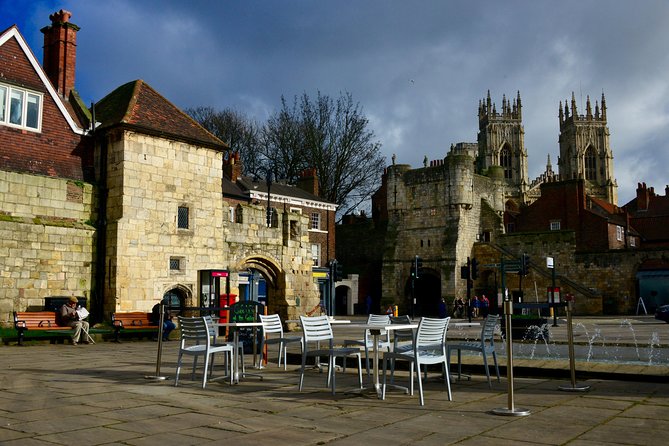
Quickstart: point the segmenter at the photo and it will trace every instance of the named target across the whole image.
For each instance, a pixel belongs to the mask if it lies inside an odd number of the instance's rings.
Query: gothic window
[[[584,156],[585,176],[586,180],[596,180],[597,176],[596,159],[595,151],[592,147],[588,147],[585,152]]]
[[[504,179],[513,179],[512,172],[512,156],[511,151],[506,145],[500,152],[500,164],[504,170]]]

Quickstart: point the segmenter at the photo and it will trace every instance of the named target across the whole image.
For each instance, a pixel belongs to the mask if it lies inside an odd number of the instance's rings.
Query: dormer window
[[[23,89],[18,88],[8,85],[0,84],[0,124],[11,126],[34,131],[41,131],[42,106],[43,98],[42,94]]]

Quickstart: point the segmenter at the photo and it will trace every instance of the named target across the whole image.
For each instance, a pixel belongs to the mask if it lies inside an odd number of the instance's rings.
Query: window
[[[180,206],[179,208],[178,206],[177,227],[179,229],[188,229],[189,227],[189,208],[184,206]]]
[[[588,180],[596,180],[596,158],[594,150],[591,146],[587,148],[584,156],[585,172],[585,178]]]
[[[169,261],[169,267],[170,271],[180,271],[182,266],[181,258],[175,257],[171,257]]]
[[[552,231],[556,231],[561,229],[561,225],[559,220],[555,221],[551,221],[550,224],[550,230]]]
[[[302,210],[301,208],[291,207],[290,208],[290,212],[296,213],[298,214],[302,214]]]
[[[312,244],[311,247],[311,255],[313,263],[313,266],[320,266],[320,245],[318,244]]]
[[[229,207],[229,216],[228,221],[231,222],[235,222],[235,208],[233,207]]]
[[[616,237],[617,241],[622,241],[623,239],[623,227],[619,226],[616,226]]]
[[[504,147],[500,153],[500,164],[504,170],[504,179],[512,179],[512,157],[510,149],[508,147]]]
[[[629,244],[631,247],[635,247],[636,245],[636,241],[635,237],[630,237],[629,240]]]
[[[42,95],[25,90],[0,84],[0,124],[6,124],[32,130],[40,130],[42,103]]]
[[[242,204],[238,204],[236,208],[235,215],[235,221],[240,224],[243,223],[243,209],[241,205]]]
[[[311,221],[310,228],[314,230],[320,230],[320,214],[318,213],[311,213]]]

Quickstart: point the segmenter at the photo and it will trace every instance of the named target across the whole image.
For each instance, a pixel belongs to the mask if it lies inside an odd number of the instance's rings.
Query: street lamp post
[[[271,227],[272,219],[271,196],[272,175],[272,171],[268,168],[266,171],[266,175],[267,197],[267,202],[266,219],[267,227],[269,228]]]

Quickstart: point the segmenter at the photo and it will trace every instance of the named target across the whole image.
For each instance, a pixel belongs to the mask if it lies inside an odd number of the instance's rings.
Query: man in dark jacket
[[[89,323],[80,319],[77,309],[78,301],[76,297],[72,296],[68,300],[68,302],[63,305],[56,314],[56,321],[59,326],[74,328],[74,333],[72,336],[72,345],[76,345],[81,341],[87,345],[89,342],[87,335],[89,328]],[[83,339],[82,338],[82,331],[84,332]]]

